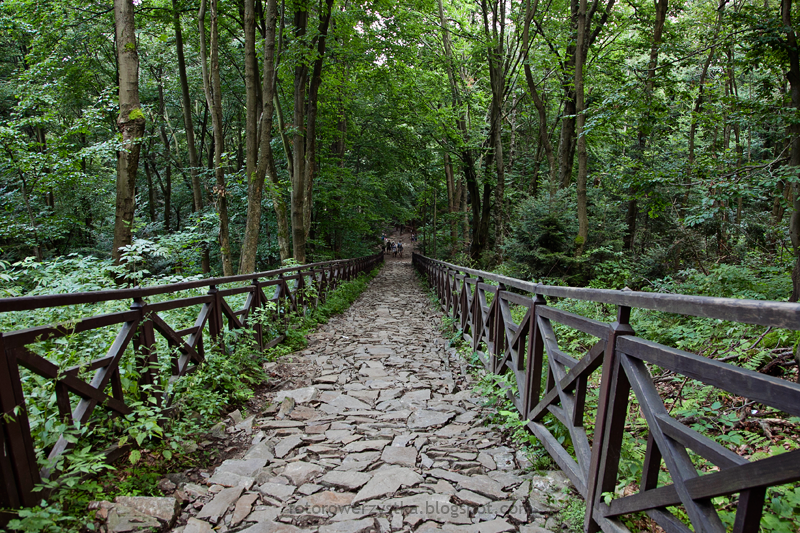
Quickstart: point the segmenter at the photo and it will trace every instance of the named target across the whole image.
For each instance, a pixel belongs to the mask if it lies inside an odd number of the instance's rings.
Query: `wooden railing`
[[[695,532],[726,532],[711,498],[739,494],[733,532],[758,532],[767,488],[800,481],[800,450],[790,451],[752,462],[670,416],[659,394],[647,364],[754,401],[750,409],[770,406],[790,416],[800,416],[800,385],[639,338],[630,324],[631,308],[637,308],[781,328],[800,330],[800,305],[791,303],[551,286],[527,282],[443,262],[414,254],[413,263],[435,289],[445,312],[454,318],[489,372],[515,375],[518,392],[506,391],[528,426],[587,502],[584,530],[627,531],[618,517],[644,512],[668,533],[692,531],[668,507],[682,507]],[[620,459],[632,390],[649,432],[639,491],[604,503],[603,493],[613,492],[618,482]],[[616,322],[604,323],[546,305],[546,298],[587,300],[617,306]],[[556,323],[585,333],[598,340],[578,359],[560,349],[554,330]],[[572,451],[565,448],[542,421],[550,413],[569,431]],[[593,421],[587,408],[587,388],[599,383],[593,372],[600,370],[599,393]],[[700,473],[690,457],[689,450],[715,466]],[[665,467],[673,482],[659,487],[658,474]],[[519,324],[512,319],[512,308],[526,310]],[[588,434],[584,426],[593,422],[594,431]]]
[[[131,342],[134,351],[139,385],[151,385],[141,389],[157,396],[163,407],[170,401],[157,390],[164,377],[156,375],[159,359],[170,358],[170,381],[191,373],[205,359],[204,338],[220,346],[226,320],[228,329],[251,328],[258,346],[263,350],[274,346],[284,339],[289,312],[301,312],[324,302],[327,293],[340,283],[372,269],[384,259],[381,253],[369,257],[323,262],[259,273],[201,280],[153,287],[0,299],[0,313],[92,304],[115,301],[132,301],[128,311],[90,316],[55,325],[44,325],[23,330],[0,332],[0,446],[0,507],[11,508],[35,505],[38,501],[34,488],[50,471],[39,469],[29,422],[20,368],[53,382],[59,416],[62,420],[87,424],[98,405],[115,415],[125,415],[132,412],[123,393],[120,363]],[[35,344],[109,326],[120,329],[105,356],[70,368],[62,368],[58,363],[35,353],[31,348]],[[176,330],[158,313],[200,307],[190,328]],[[63,435],[49,451],[49,459],[55,459],[71,446]],[[263,320],[249,320],[259,307],[278,326],[264,331]],[[235,311],[225,299],[237,295],[246,295],[243,308]],[[206,294],[175,298],[178,292],[209,288]],[[170,350],[158,354],[156,333]],[[160,301],[149,303],[146,298],[158,296]],[[93,372],[88,382],[81,375]],[[236,284],[230,289],[221,286]]]

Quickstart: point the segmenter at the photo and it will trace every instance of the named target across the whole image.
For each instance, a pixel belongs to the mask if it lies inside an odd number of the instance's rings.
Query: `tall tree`
[[[121,258],[120,248],[132,244],[132,230],[135,208],[135,188],[140,152],[140,140],[143,136],[145,127],[145,117],[141,109],[139,95],[139,60],[135,28],[133,0],[114,0],[115,30],[116,35],[119,84],[119,114],[117,120],[117,127],[122,137],[122,145],[117,157],[116,204],[113,245],[111,251],[113,260],[118,263]]]
[[[481,190],[475,166],[476,158],[473,149],[469,144],[470,135],[468,121],[468,111],[462,97],[461,82],[456,69],[448,21],[446,17],[442,0],[438,0],[439,23],[442,30],[442,41],[445,55],[444,59],[451,95],[451,104],[455,111],[455,118],[457,130],[461,138],[457,140],[462,169],[471,205],[472,218],[470,231],[471,235],[470,256],[476,260],[488,245],[490,224],[492,186],[489,180],[484,179],[483,186],[483,199],[481,199]]]
[[[496,220],[495,229],[497,250],[502,250],[504,230],[505,165],[502,136],[503,108],[506,92],[506,69],[512,62],[505,57],[506,0],[492,0],[490,4],[485,0],[481,0],[481,7],[483,18],[484,34],[487,44],[487,59],[492,97],[489,116],[490,125],[489,143],[491,147],[487,161],[494,160],[496,176],[495,197],[495,214]]]
[[[790,86],[791,105],[795,110],[800,111],[800,52],[798,39],[794,27],[794,22],[792,14],[792,0],[781,0],[781,20],[783,24],[785,33],[784,47],[788,57],[789,67],[787,76]],[[795,179],[792,185],[794,195],[793,202],[793,210],[790,220],[789,230],[795,257],[795,263],[792,273],[793,290],[789,300],[793,302],[800,300],[800,183]],[[800,173],[800,123],[794,120],[789,123],[788,129],[791,137],[790,158],[789,164],[796,172]]]
[[[186,140],[189,163],[189,170],[191,178],[192,198],[193,211],[199,216],[203,208],[203,192],[199,174],[200,163],[195,142],[191,100],[189,89],[184,50],[183,36],[180,17],[179,0],[172,0],[173,29],[175,33],[177,62],[181,92],[182,113],[186,135]],[[208,247],[203,243],[201,254],[201,268],[203,273],[208,273],[210,269]]]
[[[544,151],[550,171],[550,178],[551,182],[555,183],[557,176],[557,166],[554,153],[547,126],[547,111],[536,84],[533,75],[529,53],[531,47],[530,28],[532,22],[537,13],[538,5],[538,0],[527,0],[522,39],[523,64],[526,82],[538,115],[538,128],[539,144]]]
[[[316,171],[316,127],[319,93],[323,63],[326,47],[326,39],[331,17],[334,0],[325,0],[324,4],[320,1],[318,31],[316,36],[311,39],[310,49],[317,47],[309,84],[309,67],[305,59],[299,58],[295,66],[294,87],[294,103],[292,183],[292,196],[291,209],[293,254],[295,260],[301,263],[306,262],[306,243],[310,232],[313,182]],[[305,48],[309,15],[308,6],[299,3],[294,13],[294,37],[298,45]]]
[[[218,0],[211,0],[210,23],[211,40],[210,45],[210,67],[207,63],[207,55],[205,29],[206,0],[201,0],[198,18],[200,35],[201,58],[205,93],[212,120],[214,157],[213,162],[216,183],[214,191],[219,219],[219,241],[222,266],[224,275],[229,276],[233,274],[229,230],[228,203],[228,195],[225,179],[225,170],[222,163],[224,139],[219,56]]]
[[[274,69],[277,0],[269,0],[265,20],[265,32],[263,61],[262,100],[260,109],[260,124],[251,123],[251,115],[248,110],[248,130],[252,127],[255,132],[260,132],[259,143],[252,148],[248,137],[247,171],[248,175],[248,200],[247,215],[240,267],[240,273],[249,273],[255,270],[257,248],[261,217],[261,204],[266,173],[277,179],[274,158],[271,150],[272,128],[274,108],[274,90],[275,86]],[[245,0],[245,34],[255,41],[254,0]],[[276,206],[279,224],[279,237],[281,233],[281,220],[286,223],[285,204],[279,215],[280,206]],[[256,105],[258,100],[255,96],[255,90],[248,86],[248,105]],[[248,83],[257,82],[256,71],[246,76],[255,78]],[[253,20],[249,23],[253,27],[248,30],[248,11]],[[251,155],[251,149],[257,153],[257,158],[253,161]],[[259,113],[254,113],[254,120],[258,117]],[[253,57],[255,57],[255,46],[253,46]],[[256,70],[250,66],[251,71]]]

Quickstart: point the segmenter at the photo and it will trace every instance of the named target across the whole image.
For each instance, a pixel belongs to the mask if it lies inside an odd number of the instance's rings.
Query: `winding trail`
[[[249,533],[312,531],[322,533],[358,533],[394,531],[496,533],[507,531],[538,533],[562,529],[553,514],[569,483],[560,471],[541,475],[523,470],[530,465],[526,457],[504,444],[500,429],[486,424],[487,409],[475,394],[462,362],[438,332],[441,314],[434,308],[412,270],[409,242],[403,259],[387,258],[386,265],[350,309],[310,335],[308,348],[289,357],[295,376],[291,389],[276,392],[272,408],[227,430],[244,433],[252,440],[243,458],[223,462],[203,486],[187,483],[177,487],[187,499],[177,530],[186,533],[245,531]]]

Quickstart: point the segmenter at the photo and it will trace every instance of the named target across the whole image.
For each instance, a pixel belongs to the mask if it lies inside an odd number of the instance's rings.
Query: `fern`
[[[766,364],[772,359],[772,355],[770,351],[766,350],[760,350],[755,354],[748,359],[744,360],[741,364],[742,367],[749,370],[756,371],[761,368]]]

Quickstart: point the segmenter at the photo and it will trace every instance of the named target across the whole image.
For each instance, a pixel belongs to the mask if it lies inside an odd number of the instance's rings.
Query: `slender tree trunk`
[[[488,43],[487,55],[489,65],[490,83],[492,91],[492,99],[490,111],[490,135],[496,174],[495,201],[495,242],[496,248],[501,255],[505,229],[504,221],[505,171],[502,137],[502,111],[505,95],[504,49],[505,29],[505,0],[495,1],[489,10],[486,0],[481,0],[484,23],[484,34]],[[489,18],[490,10],[492,15],[490,22]]]
[[[294,157],[293,159],[292,141],[286,133],[286,126],[283,111],[277,91],[275,90],[274,103],[275,112],[278,124],[278,130],[282,143],[287,164],[288,173],[290,177],[294,175],[293,165]]]
[[[535,153],[533,171],[531,177],[527,185],[527,192],[530,197],[535,198],[538,192],[539,168],[541,164],[541,160],[543,149],[541,140],[537,136],[538,141],[537,144],[537,148]]]
[[[214,134],[214,146],[215,192],[217,208],[219,219],[219,238],[223,275],[228,276],[233,275],[229,233],[229,224],[227,208],[227,194],[224,171],[222,164],[223,142],[224,137],[222,119],[221,84],[219,67],[218,0],[211,0],[211,58],[209,67],[206,62],[205,23],[206,0],[201,0],[199,19],[201,58],[206,96],[212,120],[212,126]]]
[[[200,162],[195,142],[191,104],[186,66],[178,0],[172,0],[173,16],[173,24],[176,41],[176,51],[181,91],[182,110],[187,142],[191,181],[193,210],[197,215],[198,221],[203,208],[203,193],[199,173]],[[201,269],[204,274],[210,272],[210,263],[208,247],[204,242],[201,246]]]
[[[443,156],[444,160],[444,168],[446,181],[448,204],[448,213],[452,216],[449,220],[451,237],[451,245],[450,256],[455,256],[457,245],[457,236],[456,219],[454,215],[458,208],[458,202],[456,196],[456,189],[452,164],[448,153],[444,152]]]
[[[704,92],[708,71],[716,51],[715,47],[712,46],[704,63],[698,83],[698,94],[696,98],[691,118],[688,143],[688,162],[690,175],[694,172],[695,152],[695,140],[697,129],[697,121],[703,107],[705,92]],[[718,14],[712,41],[717,39],[721,26],[724,12],[724,8],[728,0],[719,0]]]
[[[260,146],[255,177],[255,183],[251,183],[249,194],[252,204],[248,202],[248,218],[242,254],[242,272],[252,272],[255,268],[255,255],[260,224],[262,192],[266,175],[270,174],[270,190],[277,218],[281,259],[285,261],[289,256],[289,239],[286,206],[278,186],[278,178],[271,146],[274,105],[274,93],[275,47],[277,0],[268,0],[265,23],[265,30],[262,88],[262,104],[260,126]]]
[[[148,166],[147,155],[143,159],[143,164],[145,172],[148,189],[148,212],[151,224],[156,221],[156,213],[155,209],[156,199],[156,194],[149,165]]]
[[[793,21],[791,12],[792,6],[792,0],[781,0],[781,7],[782,22],[786,30],[786,44],[785,48],[789,59],[789,70],[787,75],[790,85],[790,92],[792,105],[796,110],[800,110],[800,54],[797,37],[793,27]],[[791,186],[793,195],[793,210],[790,220],[789,231],[796,260],[792,273],[793,289],[789,301],[796,302],[800,299],[800,185],[794,182]],[[795,121],[788,126],[791,137],[790,165],[796,169],[800,169],[800,124]],[[800,359],[798,351],[795,355],[795,359]]]
[[[321,85],[321,75],[326,48],[328,28],[329,28],[334,0],[326,0],[325,11],[320,13],[319,34],[317,45],[317,55],[314,64],[308,94],[306,126],[305,178],[304,221],[305,238],[308,239],[311,227],[311,222],[313,183],[316,172],[316,127],[318,107],[319,89]]]
[[[272,37],[273,49],[273,66],[269,67],[265,62],[270,55],[266,47],[269,41],[265,39],[265,49],[264,56],[265,60],[263,85],[262,92],[264,96],[263,104],[266,110],[266,100],[271,93],[273,106],[278,123],[278,129],[287,160],[289,177],[293,176],[293,167],[292,152],[286,131],[277,90],[277,68],[279,57],[280,47],[276,50],[275,41],[283,42],[276,36],[282,34],[283,22],[283,8],[281,12],[281,32],[277,28],[277,2],[268,1],[267,20],[271,18],[276,20],[273,31],[276,35]],[[280,187],[278,175],[270,143],[263,144],[265,140],[262,133],[262,147],[261,155],[265,158],[267,165],[267,174],[270,179],[271,186],[269,188],[276,217],[278,229],[278,240],[281,262],[292,257],[291,242],[291,234],[288,217],[289,213],[284,194]],[[267,70],[272,70],[271,88],[267,88],[267,79],[266,74]],[[265,127],[264,123],[265,111],[262,115],[262,132]],[[272,113],[270,112],[269,116],[272,121]],[[263,164],[259,159],[259,165]]]
[[[144,134],[145,117],[140,107],[138,79],[139,64],[135,28],[133,0],[114,0],[115,27],[119,73],[119,99],[120,111],[117,120],[117,127],[122,137],[122,146],[118,152],[117,167],[117,183],[114,235],[111,253],[115,263],[119,263],[121,256],[120,248],[132,244],[132,229],[135,207],[135,187],[140,151],[140,140]]]
[[[171,208],[172,171],[171,146],[164,122],[167,120],[166,113],[166,108],[164,98],[163,83],[159,75],[158,82],[159,112],[161,121],[159,125],[159,135],[163,145],[165,164],[165,179],[163,191],[164,199],[164,229],[165,233],[170,233]]]
[[[567,67],[570,75],[563,75],[562,88],[564,95],[564,108],[558,150],[559,165],[558,170],[558,181],[562,189],[570,185],[572,178],[572,169],[574,161],[575,147],[575,122],[576,108],[574,84],[575,53],[574,46],[568,46],[568,53]]]
[[[553,183],[557,180],[557,167],[552,145],[547,128],[547,117],[545,105],[540,96],[534,80],[529,58],[530,40],[530,25],[536,13],[538,6],[538,0],[534,0],[532,6],[530,0],[527,0],[526,5],[527,7],[526,12],[525,23],[523,29],[523,41],[524,67],[525,77],[533,102],[538,114],[538,123],[539,141],[547,159],[550,171],[550,178]]]
[[[512,109],[509,113],[508,117],[509,131],[509,145],[507,162],[505,166],[505,171],[512,175],[514,168],[514,163],[516,162],[517,152],[517,106],[521,97],[512,100]],[[517,189],[522,191],[524,178],[520,178]]]
[[[461,164],[472,208],[472,215],[470,253],[471,258],[477,259],[487,244],[489,232],[489,217],[491,210],[491,185],[485,179],[483,203],[481,199],[481,195],[475,168],[475,161],[471,148],[465,147],[460,154]],[[462,102],[453,64],[453,56],[449,33],[447,20],[444,12],[442,0],[437,0],[446,60],[446,69],[451,88],[453,106],[460,115],[456,120],[458,129],[465,141],[468,137],[467,112],[461,110]],[[469,218],[465,215],[465,220]]]
[[[585,60],[588,52],[588,45],[586,41],[587,19],[586,0],[579,0],[579,5],[577,23],[577,36],[575,70],[576,120],[577,138],[578,171],[576,183],[577,187],[577,214],[579,226],[576,242],[576,257],[581,257],[588,238],[588,217],[587,194],[588,158],[585,130],[586,114],[584,83]]]
[[[28,217],[29,223],[33,232],[34,241],[33,250],[37,261],[41,262],[43,259],[42,249],[40,244],[39,225],[30,202],[30,188],[25,173],[18,169],[18,174],[20,178],[21,186],[21,193]],[[15,156],[9,151],[9,158],[13,161]]]
[[[248,184],[247,211],[244,236],[240,258],[239,273],[242,274],[255,272],[255,268],[261,217],[261,205],[265,173],[258,176],[257,169],[259,154],[259,113],[264,111],[259,108],[258,71],[255,45],[256,35],[255,0],[244,0],[244,34],[245,42],[244,51],[246,96],[245,155],[245,170]],[[269,139],[272,132],[261,132]],[[269,78],[265,71],[264,78]]]
[[[304,214],[305,210],[305,137],[305,108],[308,68],[301,60],[295,65],[294,88],[294,122],[293,145],[293,165],[291,211],[293,246],[294,259],[301,264],[305,263],[305,247],[306,239]],[[308,11],[303,5],[294,13],[295,40],[302,41],[305,37],[308,19]]]
[[[461,198],[460,210],[462,214],[462,225],[463,223],[462,234],[463,244],[461,250],[465,252],[468,248],[467,245],[469,241],[469,217],[467,205],[467,189],[463,175],[459,180],[459,187],[462,191],[460,199]]]
[[[203,204],[202,189],[198,171],[200,164],[195,143],[190,95],[189,91],[180,18],[178,6],[178,0],[172,0],[173,14],[173,23],[176,39],[176,49],[181,90],[183,117],[187,143],[193,199],[193,210],[197,213],[202,212]]]

